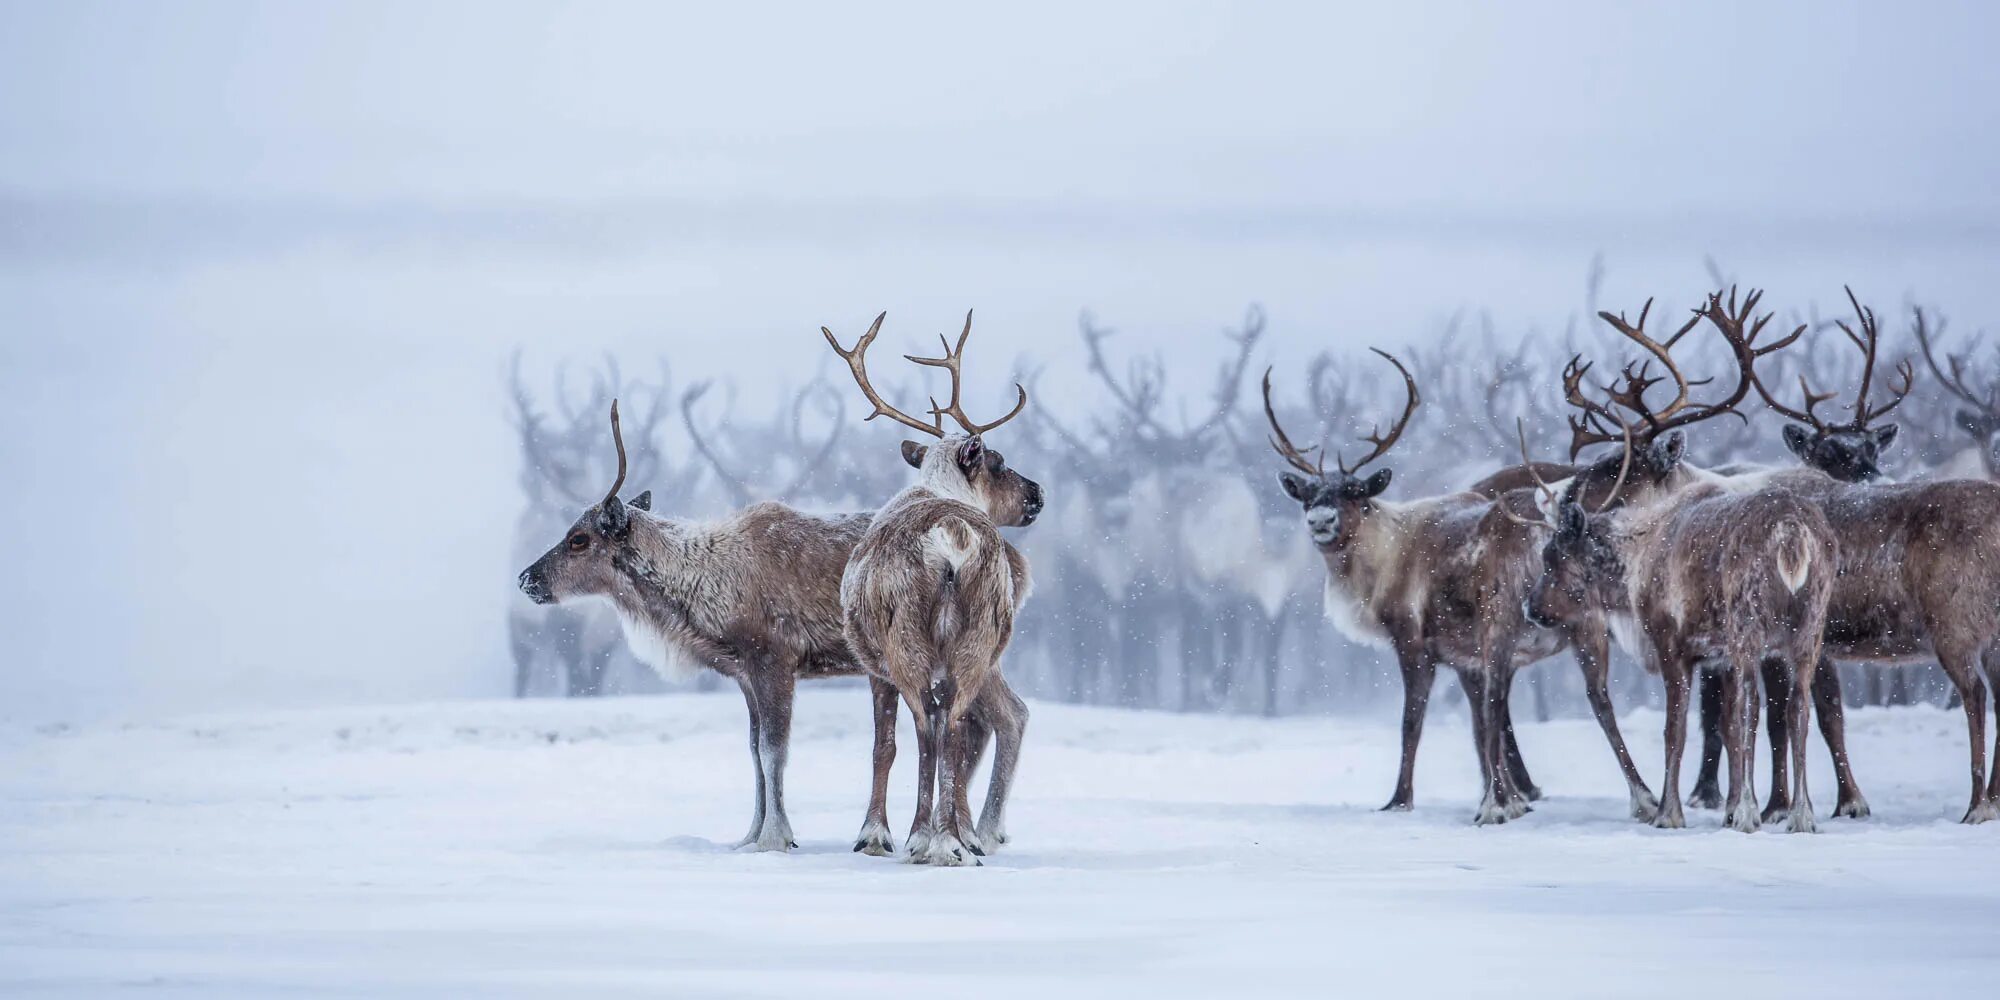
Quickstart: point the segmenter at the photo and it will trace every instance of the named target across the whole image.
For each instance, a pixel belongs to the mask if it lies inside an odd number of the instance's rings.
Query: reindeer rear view
[[[953,866],[974,863],[982,847],[970,821],[967,790],[977,752],[968,739],[966,713],[998,671],[1000,657],[1011,639],[1014,618],[1029,589],[1027,562],[1002,539],[997,527],[1030,525],[1044,506],[1042,487],[1006,466],[1003,456],[985,445],[984,435],[1022,413],[1029,398],[1018,384],[1018,402],[1003,418],[982,425],[971,420],[961,407],[962,355],[971,332],[970,312],[955,347],[946,339],[942,358],[905,357],[918,365],[946,369],[952,382],[948,404],[939,407],[933,398],[928,423],[891,406],[871,387],[864,356],[887,314],[879,315],[851,351],[842,349],[832,331],[821,328],[830,346],[847,362],[861,392],[874,407],[867,420],[883,415],[937,440],[928,445],[905,440],[901,455],[919,473],[918,481],[887,501],[854,551],[841,581],[841,598],[846,639],[865,668],[893,684],[912,714],[919,743],[919,787],[916,814],[906,847],[911,861]],[[944,417],[951,416],[961,431],[947,434]]]

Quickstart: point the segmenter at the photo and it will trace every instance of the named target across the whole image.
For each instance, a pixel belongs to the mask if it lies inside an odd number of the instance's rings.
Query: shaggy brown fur
[[[1043,505],[1041,488],[1004,465],[1004,459],[976,437],[953,435],[929,447],[906,442],[905,459],[920,470],[921,480],[886,503],[851,556],[841,586],[846,638],[861,663],[894,686],[913,716],[919,741],[919,786],[917,810],[906,848],[913,860],[946,865],[973,863],[986,846],[969,822],[966,789],[976,752],[968,743],[966,712],[999,675],[999,659],[1011,639],[1014,617],[1029,589],[1028,563],[1000,537],[995,523],[1030,524]]]
[[[795,846],[782,795],[796,679],[861,674],[842,633],[839,580],[853,549],[870,527],[872,514],[812,515],[775,503],[754,504],[717,523],[699,523],[651,515],[649,493],[628,502],[613,498],[586,511],[561,541],[520,575],[520,586],[540,604],[593,596],[610,599],[637,656],[668,675],[706,667],[736,680],[745,695],[757,796],[750,831],[737,845],[777,851]],[[1000,748],[981,827],[994,843],[1004,842],[1004,801],[1027,716],[1025,705],[1001,681],[974,708],[974,758],[991,730]],[[875,781],[858,849],[887,853],[886,781],[895,750],[893,692],[886,717],[880,708],[887,685],[871,680],[876,690]]]
[[[1827,655],[1836,660],[1891,666],[1939,661],[1961,695],[1967,718],[1973,788],[1965,822],[2000,819],[2000,767],[1988,773],[1985,708],[1987,683],[2000,683],[2000,662],[1992,650],[2000,634],[2000,484],[1967,480],[1897,484],[1842,484],[1814,470],[1797,468],[1726,478],[1675,462],[1663,472],[1627,485],[1619,502],[1639,503],[1705,482],[1738,492],[1765,486],[1783,486],[1819,506],[1839,541],[1840,570],[1834,584],[1824,638]],[[1866,815],[1866,806],[1853,782],[1840,733],[1829,730],[1827,698],[1815,698],[1843,786],[1841,815]],[[1601,464],[1580,474],[1571,487],[1571,496],[1598,495],[1608,487]],[[1999,739],[1992,753],[2000,760]]]
[[[1794,731],[1803,732],[1813,671],[1817,663],[1838,561],[1834,532],[1816,505],[1780,488],[1744,496],[1704,483],[1601,515],[1586,515],[1574,501],[1561,505],[1557,531],[1544,552],[1545,570],[1530,599],[1529,611],[1538,621],[1563,624],[1594,613],[1629,622],[1630,631],[1643,638],[1642,659],[1666,680],[1666,770],[1657,827],[1683,827],[1679,772],[1686,739],[1687,703],[1693,671],[1704,662],[1721,664],[1725,696],[1725,748],[1729,759],[1728,826],[1749,832],[1761,824],[1750,782],[1751,754],[1747,698],[1759,663],[1767,657],[1782,661],[1796,690],[1791,709]],[[1793,741],[1792,831],[1811,832],[1814,820],[1804,774],[1804,741]]]

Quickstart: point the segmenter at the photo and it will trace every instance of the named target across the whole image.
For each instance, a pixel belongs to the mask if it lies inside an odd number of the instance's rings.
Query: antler
[[[1665,379],[1650,376],[1650,360],[1636,368],[1628,364],[1621,373],[1622,384],[1603,388],[1610,402],[1646,421],[1642,439],[1650,440],[1669,430],[1684,427],[1726,413],[1741,413],[1735,410],[1753,386],[1755,357],[1787,346],[1803,333],[1803,326],[1779,342],[1759,350],[1754,341],[1773,316],[1769,313],[1751,320],[1763,292],[1753,289],[1740,303],[1733,287],[1725,306],[1720,292],[1710,294],[1705,304],[1673,335],[1662,344],[1644,333],[1643,327],[1653,300],[1648,300],[1637,323],[1601,310],[1600,317],[1663,364],[1677,389],[1673,402],[1655,411],[1643,399],[1647,390]],[[1712,379],[1689,381],[1672,358],[1671,349],[1705,317],[1729,345],[1738,367],[1738,383],[1728,395],[1712,404],[1691,402],[1691,387],[1708,384]],[[1581,378],[1590,366],[1574,358],[1565,373],[1565,399],[1584,412],[1582,418],[1572,417],[1572,456],[1588,445],[1624,439],[1624,435],[1612,436],[1607,422],[1625,423],[1603,405],[1587,402],[1581,390]]]
[[[618,493],[625,481],[628,468],[627,455],[620,426],[618,402],[614,397],[610,410],[610,421],[618,459],[618,470],[615,480],[601,504],[611,504],[617,500]]]
[[[998,420],[985,424],[979,424],[971,420],[961,408],[962,375],[961,370],[962,355],[971,331],[972,311],[968,310],[964,327],[955,348],[940,334],[940,339],[946,351],[942,358],[925,358],[905,354],[907,360],[920,365],[944,368],[949,372],[951,380],[950,403],[940,409],[933,397],[931,413],[941,428],[943,416],[950,415],[967,434],[977,437],[1008,422],[1020,414],[1028,402],[1028,395],[1024,386],[1017,382],[1016,386],[1019,396],[1014,408]]]
[[[886,316],[886,310],[876,317],[867,332],[863,334],[852,350],[843,350],[828,327],[822,326],[822,332],[830,346],[848,365],[857,385],[875,408],[864,420],[871,420],[878,416],[886,416],[910,428],[941,438],[945,436],[943,429],[943,413],[934,411],[935,422],[927,424],[889,405],[873,388],[868,378],[865,366],[865,352],[875,339]],[[955,403],[957,389],[957,374],[954,357],[953,374]]]
[[[1523,468],[1527,470],[1537,489],[1551,506],[1559,498],[1552,486],[1542,480],[1526,444],[1524,420],[1517,417],[1517,437],[1523,462]],[[1506,507],[1505,497],[1495,499],[1496,509],[1509,521],[1526,527],[1552,527],[1546,516],[1532,519],[1518,516]]]
[[[1941,370],[1934,357],[1930,332],[1922,307],[1914,307],[1914,332],[1921,346],[1927,365],[1939,381],[1952,395],[1977,408],[1990,419],[2000,412],[2000,383],[1996,383],[1983,400],[1970,390],[1965,381],[1965,356],[1947,354],[1947,362],[1951,370],[1949,377]],[[1939,323],[1939,333],[1943,330],[1944,322]]]
[[[1374,446],[1370,452],[1350,468],[1341,457],[1336,456],[1336,462],[1341,472],[1351,475],[1382,456],[1397,442],[1406,429],[1421,400],[1415,380],[1403,363],[1391,355],[1377,348],[1369,349],[1391,363],[1403,376],[1407,394],[1406,407],[1387,435],[1382,435],[1377,424],[1363,440]]]
[[[1271,394],[1271,368],[1267,368],[1262,381],[1262,389],[1264,409],[1273,434],[1269,440],[1273,448],[1290,464],[1297,470],[1316,477],[1325,476],[1323,448],[1317,446],[1302,450],[1293,443],[1282,427],[1276,415]],[[1307,457],[1310,452],[1321,452],[1320,457],[1311,459]]]

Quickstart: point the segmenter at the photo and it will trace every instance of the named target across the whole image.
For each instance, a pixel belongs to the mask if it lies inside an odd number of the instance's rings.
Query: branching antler
[[[1720,292],[1710,294],[1702,307],[1676,333],[1662,342],[1652,339],[1643,328],[1653,300],[1648,300],[1636,323],[1603,310],[1599,316],[1661,363],[1668,373],[1664,378],[1650,376],[1650,362],[1625,366],[1617,385],[1602,387],[1609,402],[1641,419],[1645,427],[1632,430],[1633,440],[1647,443],[1663,433],[1731,412],[1742,417],[1737,408],[1753,386],[1755,357],[1787,346],[1803,334],[1803,327],[1776,343],[1760,349],[1754,341],[1773,316],[1769,313],[1752,318],[1763,293],[1754,289],[1740,301],[1733,287],[1726,302]],[[1729,346],[1738,369],[1738,383],[1728,395],[1712,403],[1694,403],[1690,389],[1710,383],[1712,379],[1689,381],[1671,355],[1673,347],[1705,317]],[[1586,446],[1624,440],[1625,434],[1612,435],[1611,426],[1625,423],[1603,405],[1589,401],[1582,390],[1582,378],[1591,366],[1574,357],[1564,375],[1565,399],[1582,413],[1569,419],[1572,429],[1572,459]],[[1656,411],[1644,400],[1647,390],[1670,377],[1676,386],[1675,399]]]
[[[1319,446],[1303,449],[1295,445],[1283,428],[1275,413],[1271,387],[1271,369],[1267,368],[1262,381],[1262,392],[1264,408],[1272,433],[1269,440],[1273,448],[1290,464],[1299,471],[1316,477],[1325,477],[1323,448]],[[1309,457],[1313,453],[1320,453],[1318,457]]]
[[[886,316],[886,311],[879,314],[852,350],[843,350],[828,327],[822,326],[822,332],[832,349],[847,363],[858,386],[864,395],[873,405],[874,409],[864,420],[872,420],[878,416],[886,416],[908,427],[936,437],[944,438],[943,413],[936,411],[934,423],[926,423],[888,404],[872,387],[865,368],[865,352],[877,336]]]
[[[1336,455],[1336,462],[1341,472],[1351,475],[1382,456],[1400,439],[1421,402],[1421,398],[1415,380],[1403,363],[1388,353],[1376,348],[1369,349],[1391,363],[1403,377],[1407,395],[1406,407],[1387,434],[1383,436],[1377,424],[1363,440],[1372,446],[1372,450],[1351,467],[1340,457]]]
[[[1949,393],[1977,409],[1988,422],[2000,422],[2000,381],[1996,381],[1983,399],[1971,390],[1966,381],[1966,356],[1947,354],[1948,376],[1935,361],[1932,340],[1932,333],[1922,307],[1913,307],[1914,325],[1913,331],[1918,340],[1929,369]],[[1941,319],[1936,332],[1941,334],[1945,324]]]
[[[1838,396],[1837,392],[1814,392],[1803,372],[1798,377],[1804,404],[1803,411],[1781,404],[1753,372],[1753,384],[1767,405],[1781,414],[1805,424],[1821,433],[1844,429],[1858,431],[1866,428],[1870,422],[1892,411],[1906,399],[1913,386],[1914,368],[1908,359],[1899,362],[1895,371],[1901,378],[1900,387],[1892,383],[1890,390],[1894,398],[1880,408],[1870,409],[1867,402],[1875,370],[1879,347],[1879,328],[1872,310],[1861,305],[1850,288],[1844,288],[1853,307],[1861,330],[1859,334],[1842,319],[1833,322],[1863,354],[1863,364],[1857,396],[1852,408],[1853,419],[1845,425],[1837,425],[1817,417],[1816,406]],[[1800,324],[1793,334],[1768,347],[1753,349],[1753,360],[1773,352],[1798,339],[1807,329],[1807,324]]]
[[[940,409],[933,397],[931,413],[940,428],[944,416],[950,415],[968,435],[977,437],[1010,421],[1022,412],[1028,401],[1028,393],[1024,386],[1017,382],[1018,400],[1012,410],[997,420],[984,424],[979,424],[971,420],[961,407],[962,374],[961,369],[962,355],[971,332],[972,311],[968,310],[964,326],[955,348],[940,334],[940,338],[944,348],[943,358],[928,358],[905,354],[906,359],[919,365],[942,368],[948,371],[951,381],[951,391],[948,404]]]

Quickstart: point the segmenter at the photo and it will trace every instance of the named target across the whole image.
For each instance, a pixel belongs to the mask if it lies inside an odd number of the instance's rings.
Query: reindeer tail
[[[1812,536],[1805,526],[1795,520],[1787,519],[1776,524],[1770,537],[1771,549],[1781,580],[1789,592],[1796,593],[1806,585],[1813,569],[1814,549]]]

